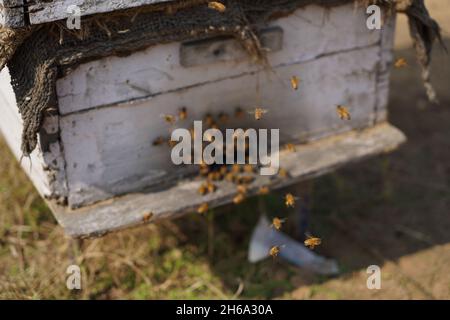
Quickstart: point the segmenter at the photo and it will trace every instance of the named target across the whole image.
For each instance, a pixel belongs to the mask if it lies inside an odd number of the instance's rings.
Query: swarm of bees
[[[341,105],[337,105],[336,110],[338,115],[341,120],[351,120],[351,116],[349,110],[348,112],[348,107]]]

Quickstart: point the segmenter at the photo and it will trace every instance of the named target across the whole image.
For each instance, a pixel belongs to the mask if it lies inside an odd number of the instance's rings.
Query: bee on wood
[[[223,165],[224,166],[221,166],[219,170],[220,174],[224,176],[228,173],[228,169],[227,166]]]
[[[166,140],[162,137],[161,136],[157,137],[153,142],[152,145],[155,146],[159,146],[164,144]]]
[[[239,184],[249,184],[253,182],[255,178],[253,177],[255,176],[244,175],[240,175],[242,176],[238,176],[236,180]]]
[[[241,170],[241,166],[238,164],[233,164],[231,170],[231,172],[237,174],[238,172],[239,174]]]
[[[338,105],[336,108],[337,113],[340,119],[343,120],[351,120],[351,117],[350,112],[349,112],[347,107],[346,106]]]
[[[177,141],[169,140],[168,139],[168,143],[169,147],[173,148],[176,144],[177,145],[178,142]]]
[[[209,205],[206,203],[201,204],[198,208],[197,211],[199,214],[203,214],[206,213],[209,209]]]
[[[253,173],[254,171],[254,169],[252,165],[250,164],[246,164],[245,166],[244,164],[244,169],[243,171],[247,173]]]
[[[236,119],[237,118],[239,119],[244,117],[244,111],[240,108],[238,108],[240,107],[236,108],[234,115]]]
[[[286,178],[288,177],[288,173],[286,169],[282,168],[280,168],[278,174],[281,178]]]
[[[235,176],[234,173],[230,172],[228,172],[225,176],[225,180],[229,182],[233,182],[235,180]]]
[[[166,123],[167,121],[167,123],[172,125],[175,124],[176,120],[176,117],[173,115],[167,114],[163,114],[162,117],[163,118]]]
[[[322,243],[322,240],[320,238],[307,235],[307,239],[304,241],[304,245],[310,248],[310,249],[314,249],[314,248]]]
[[[145,223],[149,222],[153,215],[153,214],[154,213],[150,212],[145,214],[144,215],[142,219],[144,223]]]
[[[285,196],[285,205],[288,207],[294,207],[295,205],[296,196],[295,198],[291,193],[287,193]]]
[[[204,195],[205,195],[208,191],[207,185],[203,184],[202,183],[198,190],[199,194]]]
[[[249,111],[249,113],[254,114],[255,119],[257,120],[261,120],[264,114],[268,112],[268,110],[258,107],[256,107],[253,111]]]
[[[209,166],[206,164],[202,163],[201,165],[200,163],[200,174],[204,176],[208,175],[208,174],[210,170]]]
[[[291,80],[291,85],[294,90],[298,90],[298,88],[300,80],[298,77],[294,76],[292,76],[290,82]]]
[[[399,58],[395,61],[394,66],[395,68],[399,68],[406,67],[408,64],[406,60],[407,59],[401,58]]]
[[[226,7],[225,5],[221,3],[216,1],[211,1],[213,2],[208,2],[208,8],[215,10],[222,13],[226,11]]]
[[[263,186],[259,188],[258,193],[260,195],[267,195],[270,191],[269,187],[265,186]]]
[[[206,187],[208,192],[211,193],[215,192],[217,188],[216,185],[212,184],[214,183],[208,182],[207,181]]]
[[[244,185],[241,184],[237,186],[237,189],[238,193],[244,194],[247,193],[247,187]]]
[[[276,258],[280,252],[280,246],[274,246],[269,250],[269,254],[272,258]]]
[[[243,202],[245,199],[245,195],[242,193],[238,193],[233,199],[233,203],[235,204],[239,204]]]
[[[282,225],[285,221],[285,219],[281,219],[277,217],[273,218],[271,227],[275,228],[276,230],[280,230],[282,226]]]
[[[206,126],[210,127],[214,124],[214,120],[212,116],[213,115],[207,114],[204,119],[204,122],[208,125]]]
[[[187,117],[187,109],[186,107],[182,107],[179,111],[178,116],[180,120],[185,120]]]
[[[289,144],[285,144],[287,145],[285,146],[288,151],[291,152],[295,152],[296,150],[295,145],[291,143],[287,143]]]

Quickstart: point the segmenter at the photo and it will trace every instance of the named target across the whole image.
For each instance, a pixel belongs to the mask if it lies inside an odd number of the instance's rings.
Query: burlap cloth
[[[329,7],[351,2],[358,5],[372,3],[381,4],[387,10],[404,12],[409,18],[410,31],[422,70],[422,75],[428,96],[432,101],[436,101],[436,95],[429,81],[430,52],[435,38],[441,39],[439,27],[429,15],[422,0],[380,0],[376,1],[364,0],[233,0],[221,1],[227,8],[225,12],[219,12],[208,8],[206,0],[186,0],[146,6],[138,8],[82,18],[82,29],[75,32],[66,28],[64,21],[17,29],[0,28],[0,71],[7,64],[10,72],[19,110],[24,123],[22,138],[22,151],[24,156],[28,156],[37,146],[37,136],[46,113],[57,112],[56,82],[57,78],[67,73],[81,63],[113,55],[126,55],[153,45],[215,35],[227,35],[235,37],[255,60],[265,63],[264,51],[261,50],[257,32],[258,28],[272,19],[288,14],[300,7],[312,4],[316,4]]]

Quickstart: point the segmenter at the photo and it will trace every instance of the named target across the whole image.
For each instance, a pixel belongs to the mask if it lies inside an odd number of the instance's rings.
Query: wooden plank
[[[70,191],[69,206],[79,206],[158,183],[172,172],[179,174],[178,170],[186,170],[172,164],[168,146],[152,146],[152,142],[159,136],[170,136],[171,128],[161,119],[161,114],[177,114],[180,107],[187,107],[189,118],[178,125],[190,128],[195,120],[200,120],[208,113],[217,115],[223,111],[231,115],[238,106],[251,111],[257,105],[261,105],[268,110],[267,116],[256,122],[250,115],[241,120],[230,122],[226,128],[282,128],[280,133],[282,141],[305,141],[357,128],[364,128],[372,123],[376,100],[376,73],[378,65],[378,46],[328,56],[301,64],[287,65],[266,73],[252,74],[205,84],[133,102],[62,116],[60,121],[62,141],[67,162],[66,172]],[[335,109],[337,104],[347,104],[353,117],[351,121],[342,121],[337,117]],[[289,80],[292,75],[298,75],[302,80],[299,90],[295,91],[290,87]],[[255,90],[259,81],[260,93]]]
[[[236,187],[225,181],[219,182],[217,192],[201,197],[196,190],[202,182],[201,178],[180,182],[175,186],[159,192],[142,192],[112,199],[93,206],[72,210],[50,203],[60,224],[64,227],[66,233],[71,236],[76,237],[98,236],[108,232],[149,222],[154,222],[162,219],[173,218],[196,210],[201,203],[209,202],[211,208],[230,202],[236,192]],[[298,145],[295,153],[282,151],[280,154],[281,166],[289,171],[290,179],[273,180],[266,176],[257,176],[255,180],[250,187],[250,194],[254,193],[260,186],[269,185],[273,188],[278,188],[323,174],[348,163],[381,153],[391,151],[405,141],[405,136],[397,129],[386,123],[382,123],[374,127],[360,131],[353,131],[323,139],[304,145]]]
[[[110,104],[157,95],[187,87],[233,77],[257,70],[259,66],[252,64],[249,59],[206,64],[188,68],[183,68],[180,63],[180,42],[157,46],[135,53],[127,57],[111,57],[83,64],[66,77],[58,80],[57,87],[60,114],[67,114]],[[355,10],[351,4],[333,8],[328,10],[318,6],[309,6],[297,10],[291,15],[272,22],[268,27],[280,27],[283,31],[283,49],[269,54],[269,61],[274,68],[285,65],[310,61],[322,56],[380,44],[381,31],[369,31],[366,26],[364,9]]]
[[[121,10],[146,5],[172,1],[173,0],[125,0],[127,1],[119,0],[92,0],[88,1],[84,0],[37,0],[29,4],[30,20],[31,24],[39,24],[70,18],[70,13],[67,9],[70,5],[75,5],[79,7],[81,11],[81,16],[85,16],[98,13],[111,12],[117,10]]]

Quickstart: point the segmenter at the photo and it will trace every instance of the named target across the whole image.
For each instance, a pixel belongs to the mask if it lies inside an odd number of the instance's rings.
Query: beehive
[[[387,122],[387,104],[395,15],[386,16],[382,30],[368,30],[364,6],[357,8],[350,2],[329,7],[312,4],[300,7],[256,27],[270,67],[256,63],[234,38],[216,35],[158,44],[124,55],[110,55],[77,65],[69,71],[59,75],[56,84],[57,112],[45,113],[37,147],[29,158],[23,158],[21,162],[40,194],[46,199],[59,222],[70,236],[91,236],[146,222],[172,217],[195,210],[200,204],[207,202],[213,207],[229,202],[237,191],[228,181],[218,182],[218,191],[204,196],[198,195],[197,190],[202,181],[189,175],[191,168],[171,164],[169,147],[151,144],[157,137],[167,135],[167,125],[161,118],[161,114],[175,114],[184,106],[188,111],[188,118],[178,125],[187,127],[207,114],[232,113],[238,106],[245,110],[259,104],[269,111],[257,124],[251,117],[233,121],[232,127],[279,128],[282,142],[296,143],[296,152],[280,151],[280,165],[290,173],[288,178],[258,176],[249,188],[251,194],[264,185],[280,187],[322,174],[349,162],[393,149],[404,141],[404,135]],[[1,130],[17,158],[21,158],[21,134],[23,127],[7,68],[0,74]],[[40,24],[67,18],[66,1],[38,1],[26,8],[27,18],[21,22],[22,9],[16,1],[4,1],[4,23],[19,27],[23,23]],[[84,15],[163,2],[153,0],[127,2],[97,1],[95,6],[79,1]],[[338,103],[347,105],[352,116],[351,121],[343,121],[335,114]],[[288,83],[293,75],[301,79],[299,90],[293,90]]]

